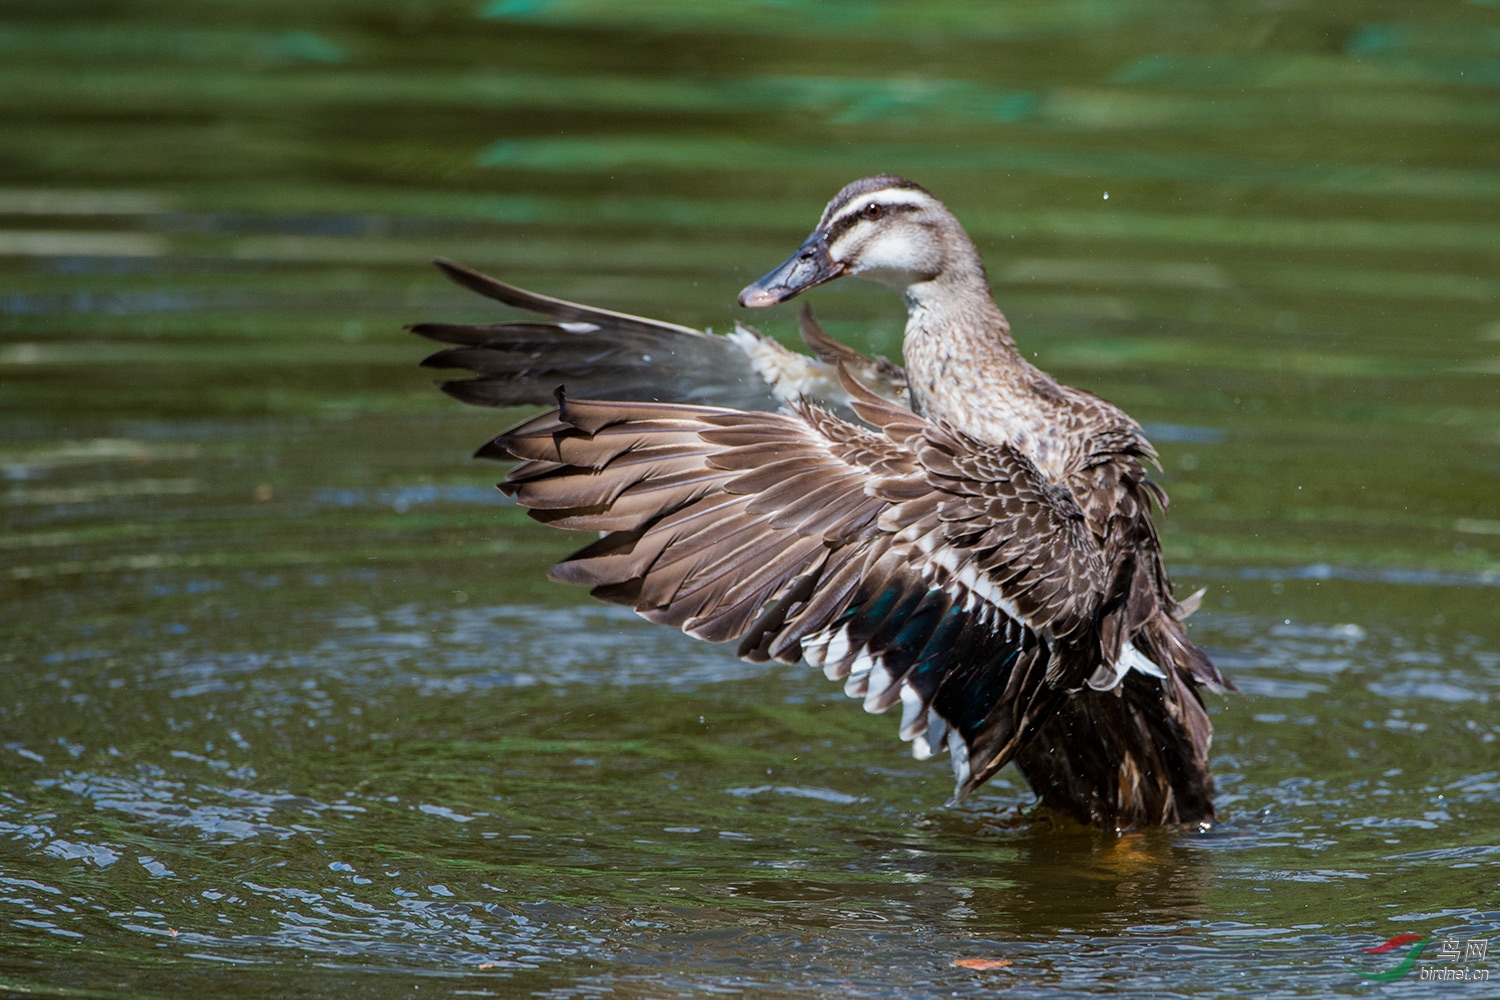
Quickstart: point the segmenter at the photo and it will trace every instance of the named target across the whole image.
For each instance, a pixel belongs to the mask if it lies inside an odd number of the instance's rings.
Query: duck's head
[[[741,306],[762,307],[784,302],[807,289],[845,275],[859,275],[904,291],[947,274],[977,272],[983,281],[983,270],[975,249],[955,217],[944,204],[918,184],[893,175],[880,175],[858,180],[844,187],[829,203],[814,231],[788,260],[739,293]]]

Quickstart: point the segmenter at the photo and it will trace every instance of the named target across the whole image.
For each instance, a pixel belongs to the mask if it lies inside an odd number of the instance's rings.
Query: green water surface
[[[1500,959],[1442,960],[1435,942],[1403,981],[1372,983],[1406,954],[1362,951],[1401,932],[1465,941],[1500,938],[1500,14],[1495,2],[876,2],[872,0],[320,0],[13,0],[0,8],[0,995],[88,997],[803,997],[1500,995],[1500,985],[1420,982],[1423,968],[1500,969]],[[950,202],[977,241],[1020,342],[1049,372],[1112,399],[1148,425],[1174,505],[1160,527],[1181,591],[1208,588],[1192,632],[1244,693],[1211,698],[1222,823],[1209,833],[1106,834],[1023,821],[1031,796],[1011,771],[952,809],[947,763],[911,760],[891,718],[865,715],[814,669],[754,666],[546,581],[546,568],[578,541],[529,522],[491,488],[501,471],[467,455],[520,414],[466,408],[435,391],[408,321],[498,319],[502,311],[444,282],[427,260],[440,253],[548,293],[723,331],[739,316],[734,294],[796,247],[839,185],[880,170],[908,174]],[[847,280],[809,296],[830,333],[895,357],[905,314],[888,290]],[[794,305],[752,317],[777,336],[795,337]],[[1009,961],[987,972],[953,964],[969,957]]]

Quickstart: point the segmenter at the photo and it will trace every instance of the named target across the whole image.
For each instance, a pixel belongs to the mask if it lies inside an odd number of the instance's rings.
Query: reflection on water
[[[424,5],[358,0],[298,8],[239,1],[197,6],[18,8],[0,33],[0,469],[0,987],[19,993],[166,996],[696,996],[715,991],[781,996],[1329,995],[1395,964],[1360,950],[1404,931],[1469,938],[1500,936],[1493,884],[1500,853],[1500,635],[1493,610],[1500,577],[1500,313],[1495,8],[1481,3],[1406,12],[1299,5],[1201,13],[1162,3],[920,4],[529,0]],[[911,760],[887,717],[869,717],[807,667],[753,667],[545,581],[572,540],[536,530],[467,456],[514,415],[464,409],[431,389],[404,321],[495,317],[424,263],[441,253],[562,296],[724,330],[743,282],[783,257],[841,183],[876,170],[908,171],[950,201],[976,237],[1021,344],[1047,369],[1118,402],[1148,425],[1174,502],[1163,537],[1184,589],[1209,588],[1193,631],[1244,693],[1212,701],[1223,824],[1204,835],[1156,831],[1115,838],[1027,816],[1030,794],[1008,773],[953,810],[946,763]],[[862,348],[895,355],[904,311],[883,289],[844,282],[814,293],[825,327]],[[767,317],[768,332],[794,337],[791,309]],[[953,965],[962,957],[1010,962],[985,972]]]

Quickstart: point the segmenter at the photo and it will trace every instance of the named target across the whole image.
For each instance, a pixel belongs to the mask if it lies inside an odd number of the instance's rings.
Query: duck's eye
[[[883,213],[883,206],[878,203],[870,203],[863,210],[863,216],[868,219],[873,220],[880,218]]]

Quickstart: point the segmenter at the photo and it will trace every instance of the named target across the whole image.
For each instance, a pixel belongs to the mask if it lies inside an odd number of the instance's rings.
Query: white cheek
[[[904,275],[932,270],[933,257],[930,247],[917,234],[906,229],[881,234],[861,247],[845,249],[842,241],[831,248],[835,259],[850,260],[850,273],[878,277],[882,276],[870,272],[889,272],[896,275]]]

